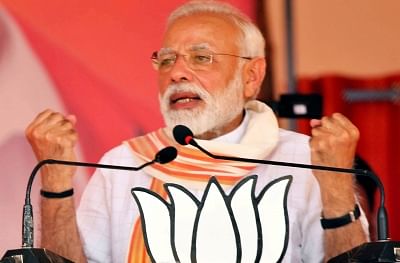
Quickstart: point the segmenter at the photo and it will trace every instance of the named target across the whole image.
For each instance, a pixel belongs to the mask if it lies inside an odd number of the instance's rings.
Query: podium
[[[74,262],[60,256],[49,250],[40,248],[20,248],[22,249],[9,250],[5,253],[3,257],[0,261],[0,263],[22,263],[26,262],[31,263],[72,263]]]
[[[328,263],[340,263],[347,262],[362,263],[395,262],[400,262],[400,241],[382,240],[384,241],[368,242],[356,247],[329,260]]]

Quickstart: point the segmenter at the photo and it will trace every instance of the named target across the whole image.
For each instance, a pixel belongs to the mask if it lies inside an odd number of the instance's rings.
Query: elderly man
[[[173,12],[169,18],[161,49],[153,53],[152,60],[158,74],[160,106],[167,127],[141,137],[130,139],[105,154],[100,163],[130,166],[136,166],[152,158],[157,151],[167,145],[175,145],[178,149],[178,158],[170,164],[155,166],[136,172],[97,170],[87,187],[76,216],[71,190],[75,168],[60,166],[49,166],[42,170],[42,246],[78,262],[147,262],[149,256],[153,261],[158,261],[155,255],[149,252],[149,240],[143,237],[140,222],[140,212],[131,195],[131,187],[141,187],[163,196],[163,183],[174,183],[183,186],[194,198],[201,199],[210,177],[215,175],[227,193],[240,180],[251,174],[258,175],[254,195],[258,195],[271,181],[289,174],[293,177],[286,197],[287,231],[280,260],[284,262],[320,262],[345,251],[366,241],[368,236],[364,230],[367,226],[364,215],[359,216],[352,175],[265,165],[249,165],[244,168],[235,162],[228,162],[229,170],[222,164],[204,156],[195,149],[177,145],[171,134],[172,128],[178,124],[186,125],[192,130],[197,141],[208,149],[223,155],[230,155],[262,159],[351,168],[359,132],[341,113],[311,121],[312,138],[278,128],[276,118],[268,107],[255,100],[265,73],[264,40],[258,29],[242,14],[231,6],[214,1],[196,1],[186,3]],[[78,139],[74,127],[76,118],[72,115],[65,116],[47,109],[38,115],[25,132],[38,160],[49,158],[75,161],[74,145]],[[236,257],[244,262],[245,253],[240,250],[246,246],[244,240],[236,239],[241,244]],[[187,261],[174,252],[174,260],[162,258],[164,262]],[[268,261],[268,255],[258,253],[253,261]],[[191,251],[191,260],[197,260],[201,256]],[[222,238],[216,232],[213,238]],[[341,219],[341,223],[336,223],[335,218]],[[356,217],[350,217],[354,210]],[[171,247],[178,249],[175,243]]]

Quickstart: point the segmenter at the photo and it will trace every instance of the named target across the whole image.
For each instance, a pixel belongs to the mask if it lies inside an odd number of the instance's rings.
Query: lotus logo
[[[163,200],[159,195],[145,188],[133,188],[132,193],[138,205],[142,222],[144,238],[148,254],[153,262],[207,262],[277,262],[282,259],[287,247],[288,239],[287,193],[293,176],[287,176],[276,179],[263,188],[257,197],[255,194],[255,187],[258,176],[254,175],[242,179],[227,195],[216,179],[212,177],[206,187],[202,199],[198,200],[194,195],[182,186],[174,184],[164,184],[170,201]]]

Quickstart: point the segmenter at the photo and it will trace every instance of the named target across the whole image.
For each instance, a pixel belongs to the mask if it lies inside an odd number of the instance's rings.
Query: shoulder
[[[279,158],[287,159],[287,161],[300,162],[304,162],[308,163],[310,160],[310,154],[309,139],[310,137],[304,134],[283,129],[279,129],[279,136],[278,143],[272,155]]]
[[[272,161],[284,162],[288,165],[275,165],[259,166],[258,168],[262,170],[266,170],[269,178],[274,177],[278,177],[289,174],[294,176],[293,184],[299,184],[303,190],[316,187],[317,183],[310,169],[299,168],[290,166],[291,163],[300,164],[311,164],[311,159],[309,143],[309,136],[295,132],[283,129],[279,129],[279,139],[275,148],[266,159]]]
[[[143,170],[135,171],[124,169],[106,169],[100,168],[95,170],[90,180],[89,185],[94,184],[102,184],[104,189],[113,190],[127,187],[127,185],[131,186],[138,185],[148,185],[149,177]],[[134,156],[129,146],[123,143],[111,149],[104,154],[98,163],[109,165],[119,166],[126,167],[137,167],[141,164]]]
[[[133,155],[128,145],[127,144],[121,143],[120,145],[116,146],[105,153],[100,160],[100,163],[104,163],[118,165],[132,165],[135,163],[134,160]]]
[[[319,187],[317,182],[310,169],[294,167],[290,167],[289,163],[302,164],[311,164],[311,159],[309,143],[309,136],[295,132],[283,129],[280,129],[279,136],[279,141],[275,149],[267,158],[268,160],[288,163],[289,166],[273,165],[268,165],[261,169],[268,170],[268,174],[272,175],[275,177],[280,177],[284,175],[293,175],[292,188],[294,191],[296,196],[301,200],[309,199],[308,195],[312,194],[313,195],[318,196]]]
[[[307,135],[300,133],[284,129],[280,128],[279,131],[279,143],[287,143],[294,144],[292,143],[299,144],[304,144],[308,145],[308,142],[310,137]]]

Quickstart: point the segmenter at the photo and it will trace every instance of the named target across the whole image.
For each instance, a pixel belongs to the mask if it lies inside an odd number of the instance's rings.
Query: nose
[[[193,72],[190,68],[184,56],[181,55],[177,57],[175,62],[170,71],[169,70],[170,78],[171,82],[176,83],[188,81],[191,81],[193,78]]]

